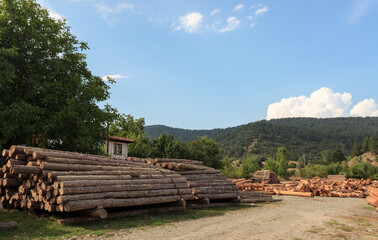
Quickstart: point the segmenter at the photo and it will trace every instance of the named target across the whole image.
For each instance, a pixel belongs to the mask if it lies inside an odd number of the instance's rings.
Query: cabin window
[[[114,155],[122,155],[122,144],[120,144],[114,143]]]

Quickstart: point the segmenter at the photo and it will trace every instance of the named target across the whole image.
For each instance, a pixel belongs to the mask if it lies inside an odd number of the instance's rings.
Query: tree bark
[[[91,200],[73,201],[67,202],[64,206],[65,211],[71,212],[72,211],[82,210],[95,208],[99,206],[103,206],[104,208],[113,207],[118,207],[137,206],[157,204],[170,202],[174,202],[178,201],[182,198],[176,195],[176,196],[153,197],[145,198],[120,199],[105,199]]]

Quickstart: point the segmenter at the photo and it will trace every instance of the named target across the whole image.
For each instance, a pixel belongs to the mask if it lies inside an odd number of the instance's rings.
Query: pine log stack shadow
[[[378,188],[378,180],[349,179],[345,181],[332,180],[315,177],[308,180],[294,181],[286,183],[278,184],[255,183],[251,180],[239,179],[231,179],[238,186],[240,191],[264,191],[272,194],[281,195],[287,195],[309,197],[317,196],[326,197],[345,197],[364,198],[368,196],[371,192],[376,193],[374,189]],[[368,197],[369,200],[375,197]]]
[[[48,212],[67,216],[79,214],[84,217],[101,219],[108,218],[107,210],[115,208],[126,208],[166,204],[168,208],[185,207],[187,200],[195,200],[186,178],[175,172],[146,164],[144,160],[132,159],[124,159],[62,151],[20,146],[13,146],[8,150],[4,150],[2,154],[5,163],[0,172],[0,203],[6,208],[12,208]]]
[[[198,208],[207,207],[211,207],[231,205],[239,204],[238,187],[233,182],[228,180],[220,171],[203,165],[203,163],[199,161],[183,159],[176,159],[156,158],[154,159],[144,159],[148,164],[170,170],[173,172],[177,173],[186,178],[191,188],[196,201],[188,203],[188,207]]]

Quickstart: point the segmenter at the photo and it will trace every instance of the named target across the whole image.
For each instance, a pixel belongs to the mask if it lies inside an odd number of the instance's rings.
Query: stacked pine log
[[[1,203],[8,208],[17,208],[37,210],[43,210],[49,212],[75,212],[88,216],[106,218],[107,214],[106,208],[115,208],[152,205],[167,203],[178,203],[185,204],[185,200],[195,199],[188,185],[187,180],[177,173],[146,164],[142,161],[116,158],[60,151],[18,146],[13,146],[8,150],[4,150],[2,154],[6,161],[0,174],[0,182],[2,187],[0,195]]]
[[[277,174],[272,171],[268,170],[259,170],[261,171],[256,171],[253,175],[252,180],[253,182],[262,183],[272,184],[276,183],[280,183],[280,181],[277,175]]]
[[[295,181],[287,183],[281,184],[274,184],[252,183],[252,181],[246,181],[234,180],[237,185],[238,185],[240,190],[245,191],[263,191],[279,195],[288,195],[310,197],[314,196],[331,197],[346,197],[365,198],[369,193],[369,189],[378,187],[378,181],[364,180],[348,179],[348,181],[335,181],[316,177],[309,180],[302,180],[298,182]]]
[[[158,158],[154,159],[144,159],[148,164],[156,166],[173,171],[173,172],[177,173],[186,178],[192,190],[192,193],[195,197],[195,199],[200,200],[208,199],[210,201],[227,200],[234,201],[236,204],[238,201],[238,187],[231,181],[226,178],[220,171],[203,165],[202,162],[198,161],[182,159],[171,159]]]
[[[371,186],[368,190],[368,196],[366,197],[366,201],[371,205],[375,207],[376,207],[376,211],[378,211],[378,186]]]

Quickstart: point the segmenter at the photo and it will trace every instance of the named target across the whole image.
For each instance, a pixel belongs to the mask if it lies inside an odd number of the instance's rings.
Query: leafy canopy
[[[110,121],[114,115],[114,110],[109,107],[102,109],[96,104],[109,98],[109,86],[99,77],[93,75],[87,67],[86,56],[82,51],[88,49],[87,43],[79,41],[70,31],[64,20],[56,20],[50,17],[48,11],[32,0],[1,0],[0,5],[0,147],[8,147],[13,144],[20,144],[74,151],[95,153],[99,151],[101,143],[106,134],[106,122]]]

